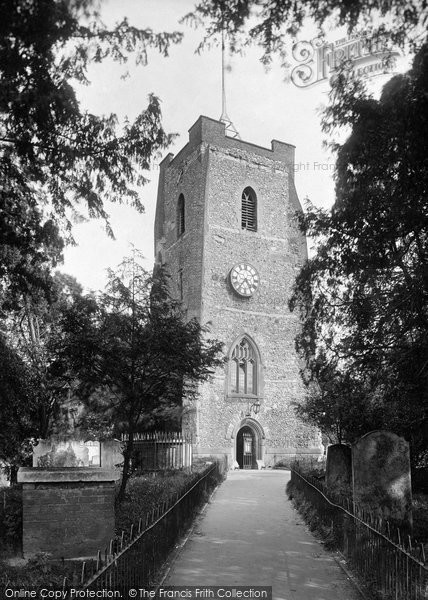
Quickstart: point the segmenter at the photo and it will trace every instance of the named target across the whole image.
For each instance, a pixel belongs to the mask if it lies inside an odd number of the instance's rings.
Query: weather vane
[[[222,29],[222,112],[219,120],[225,124],[225,132],[227,136],[234,138],[241,139],[239,134],[232,122],[227,114],[226,105],[225,75],[226,68],[225,63],[225,40],[224,29]]]

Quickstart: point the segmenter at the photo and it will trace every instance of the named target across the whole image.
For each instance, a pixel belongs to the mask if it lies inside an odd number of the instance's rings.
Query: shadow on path
[[[237,471],[229,473],[227,480],[219,487],[203,515],[199,517],[191,535],[173,565],[163,585],[190,585],[200,586],[219,585],[272,586],[273,598],[277,600],[358,600],[359,595],[335,561],[331,553],[325,551],[322,545],[308,532],[302,519],[293,508],[285,493],[285,488],[290,476],[288,471]]]

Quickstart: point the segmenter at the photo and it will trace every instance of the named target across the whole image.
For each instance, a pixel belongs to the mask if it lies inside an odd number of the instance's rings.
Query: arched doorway
[[[242,432],[242,438],[247,427],[252,434],[253,445],[251,454],[252,458],[252,464],[250,468],[257,468],[257,461],[259,460],[263,462],[265,454],[265,440],[267,436],[269,439],[269,429],[265,427],[265,429],[256,419],[249,417],[242,418],[237,416],[236,420],[230,424],[227,433],[227,438],[231,440],[231,456],[232,464],[236,461],[240,465],[239,460],[243,451],[240,446],[241,442],[240,432]]]
[[[242,426],[237,433],[236,446],[236,459],[241,469],[257,469],[257,442],[255,432],[247,425]]]

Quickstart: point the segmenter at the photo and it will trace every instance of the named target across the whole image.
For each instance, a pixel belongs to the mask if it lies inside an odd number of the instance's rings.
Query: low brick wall
[[[115,482],[119,477],[119,473],[111,470],[91,468],[56,468],[51,469],[31,468],[22,468],[18,474],[18,481],[23,484],[23,551],[25,559],[41,552],[50,553],[53,558],[95,557],[98,550],[104,550],[114,535],[114,514]]]

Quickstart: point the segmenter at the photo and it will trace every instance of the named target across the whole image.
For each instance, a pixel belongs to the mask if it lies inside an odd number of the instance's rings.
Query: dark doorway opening
[[[245,426],[238,430],[236,448],[236,459],[241,469],[257,469],[256,442],[255,433],[249,426]]]

